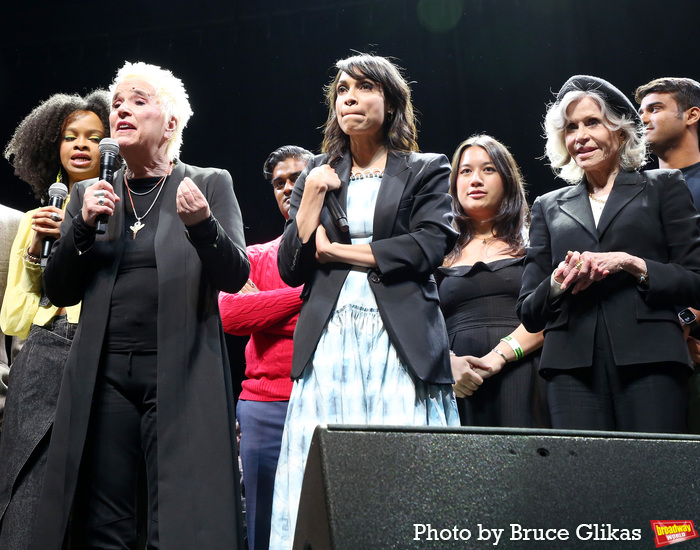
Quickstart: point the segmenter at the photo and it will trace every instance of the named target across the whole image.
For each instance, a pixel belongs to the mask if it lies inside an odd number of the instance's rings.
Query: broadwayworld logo
[[[658,548],[681,542],[695,538],[699,536],[694,526],[694,522],[690,520],[684,521],[656,520],[651,520],[651,525],[654,532],[656,547]]]

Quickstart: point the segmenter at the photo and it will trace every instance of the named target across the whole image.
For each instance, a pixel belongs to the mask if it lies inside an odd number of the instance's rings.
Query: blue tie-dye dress
[[[429,385],[414,377],[398,355],[386,331],[364,269],[349,271],[339,296],[333,313],[319,340],[313,359],[293,386],[286,418],[275,482],[270,543],[270,549],[288,549],[292,546],[304,469],[314,429],[320,424],[407,425],[459,426],[460,422],[451,385]],[[353,244],[366,244],[372,241],[374,209],[381,181],[381,173],[374,176],[350,181],[348,188],[347,207],[350,234]]]

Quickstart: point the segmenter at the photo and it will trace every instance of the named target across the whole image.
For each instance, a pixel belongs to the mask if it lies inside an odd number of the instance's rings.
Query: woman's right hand
[[[83,199],[82,210],[82,216],[84,221],[92,227],[97,227],[97,217],[103,214],[111,217],[114,213],[115,205],[120,199],[114,192],[113,186],[104,180],[100,180],[86,189]]]
[[[453,387],[456,397],[466,397],[471,395],[483,384],[484,378],[478,371],[479,369],[474,369],[469,360],[474,358],[470,356],[457,356],[451,355],[450,359],[453,376],[455,380]],[[487,369],[484,369],[484,375],[486,375]]]
[[[44,238],[48,237],[56,239],[60,236],[60,225],[64,217],[64,211],[54,206],[45,206],[38,209],[36,213],[32,216],[32,228],[34,231],[32,242],[29,248],[30,255],[38,256],[41,254],[42,242]]]
[[[297,226],[298,236],[302,243],[307,243],[320,224],[321,213],[326,192],[335,190],[341,186],[341,182],[335,170],[327,164],[315,167],[311,170],[306,177],[303,193],[297,214],[295,218]]]
[[[329,164],[323,164],[312,169],[308,174],[306,178],[304,192],[323,193],[340,188],[341,182],[335,170]]]

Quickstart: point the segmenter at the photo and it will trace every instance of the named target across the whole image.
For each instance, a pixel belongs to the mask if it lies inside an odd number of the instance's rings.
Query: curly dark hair
[[[525,247],[523,228],[528,221],[529,213],[525,192],[525,185],[521,170],[507,147],[492,137],[484,134],[473,136],[461,143],[453,154],[449,193],[453,199],[454,228],[460,233],[455,246],[445,259],[444,266],[452,265],[460,256],[461,252],[471,240],[475,232],[474,222],[465,211],[459,201],[457,193],[457,183],[460,162],[464,152],[468,147],[477,146],[483,148],[489,156],[502,180],[504,193],[499,210],[493,220],[493,234],[508,245],[508,253],[516,257],[525,255]]]
[[[109,116],[111,101],[107,91],[98,89],[83,97],[79,95],[55,94],[39,105],[19,124],[12,138],[5,148],[4,155],[13,167],[16,175],[31,186],[36,197],[40,199],[46,198],[47,189],[55,180],[60,169],[63,181],[68,182],[68,176],[61,164],[59,152],[64,122],[75,111],[92,111],[99,117],[105,129],[105,133],[109,136]]]
[[[399,68],[386,58],[371,54],[360,54],[338,61],[335,65],[338,71],[331,83],[325,87],[325,96],[328,109],[328,116],[324,129],[323,152],[328,153],[331,157],[345,153],[350,147],[350,138],[340,129],[335,112],[335,103],[337,96],[337,85],[343,71],[355,79],[368,79],[380,85],[384,95],[386,107],[393,110],[393,114],[387,114],[384,126],[385,145],[389,151],[406,152],[418,151],[416,119],[411,101],[411,93],[409,85],[402,75]]]

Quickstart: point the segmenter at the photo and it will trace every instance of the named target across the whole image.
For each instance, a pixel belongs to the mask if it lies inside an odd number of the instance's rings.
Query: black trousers
[[[603,312],[599,309],[596,331],[592,367],[573,369],[549,369],[546,374],[548,381],[548,400],[553,428],[660,433],[687,433],[686,417],[688,406],[688,379],[691,369],[676,363],[656,363],[616,366]]]
[[[156,395],[157,353],[107,353],[103,358],[94,399],[82,473],[87,494],[84,538],[86,547],[108,550],[134,549],[137,545],[137,497],[139,493],[140,472],[145,461],[148,502],[148,549],[158,549],[157,424]]]

